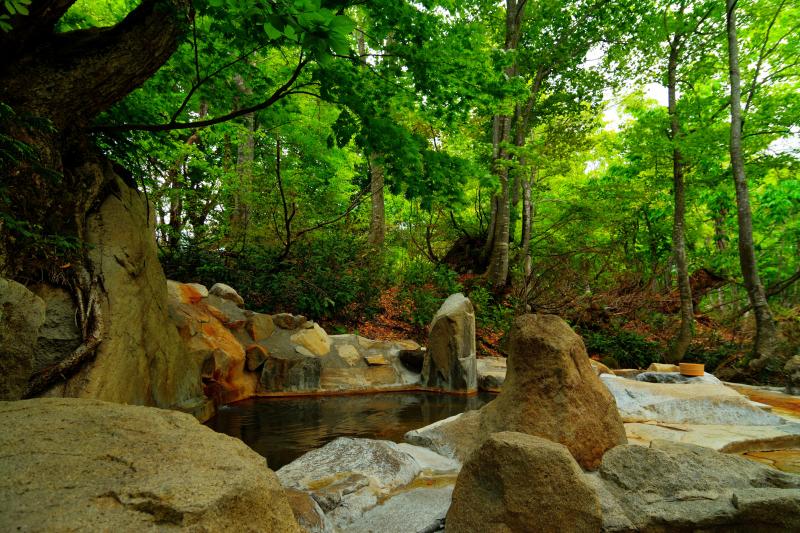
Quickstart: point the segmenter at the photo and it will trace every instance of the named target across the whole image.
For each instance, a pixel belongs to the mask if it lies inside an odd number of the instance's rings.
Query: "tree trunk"
[[[254,133],[256,126],[254,112],[243,116],[244,131],[239,137],[237,150],[236,173],[238,180],[237,186],[233,193],[231,210],[229,219],[230,227],[229,239],[232,247],[237,247],[243,251],[245,247],[250,213],[249,196],[252,190],[252,174],[254,161],[255,143]],[[252,90],[247,87],[243,78],[238,74],[234,79],[240,92],[244,95],[252,95]]]
[[[369,158],[370,186],[371,198],[370,231],[369,229],[368,243],[381,248],[384,243],[385,239],[385,212],[384,189],[384,168],[377,159],[377,155],[373,154]]]
[[[3,274],[24,279],[40,279],[73,288],[84,337],[82,345],[56,367],[31,378],[31,391],[44,390],[81,370],[59,393],[150,405],[173,406],[186,399],[183,395],[201,390],[199,381],[190,385],[183,382],[187,375],[173,365],[188,365],[166,307],[166,282],[157,258],[152,221],[153,214],[125,170],[111,165],[84,131],[96,115],[112,106],[149,78],[174,52],[188,20],[188,4],[183,0],[145,0],[116,26],[54,34],[54,24],[75,0],[34,0],[30,11],[41,16],[16,17],[11,34],[0,36],[4,59],[0,67],[0,100],[12,106],[19,115],[30,115],[50,120],[54,129],[10,127],[10,135],[34,148],[39,154],[37,161],[21,161],[3,177],[13,206],[11,216],[42,227],[42,234],[75,238],[80,246],[65,263],[59,249],[55,255],[39,255],[36,248],[21,248],[11,229],[2,228],[3,249],[14,250],[14,265],[4,265]],[[85,363],[95,357],[89,368]]]
[[[496,194],[493,194],[490,199],[491,204],[490,209],[489,222],[486,235],[486,241],[483,247],[481,257],[481,262],[487,265],[493,249],[495,233],[495,229],[497,222],[497,212],[498,198]]]
[[[488,237],[492,239],[491,255],[489,260],[488,279],[494,293],[499,294],[504,290],[508,280],[509,258],[510,202],[509,170],[507,162],[509,155],[503,145],[510,141],[511,125],[511,116],[504,114],[494,115],[493,124],[493,155],[492,170],[497,177],[500,185],[500,191],[497,197],[496,217],[493,234]],[[522,0],[506,0],[506,33],[504,49],[508,51],[514,51],[517,47],[520,38],[521,24],[526,2]],[[512,79],[516,74],[516,61],[506,69],[506,76]]]
[[[681,134],[679,120],[676,107],[677,71],[680,42],[680,35],[676,34],[671,43],[668,65],[668,109],[670,120],[670,134],[673,145],[673,184],[674,206],[673,237],[673,254],[677,272],[677,278],[680,297],[680,315],[681,321],[679,331],[671,342],[667,355],[667,360],[673,362],[682,360],[691,343],[693,332],[693,309],[686,251],[685,232],[685,190],[683,160],[679,145]]]
[[[750,367],[760,371],[775,356],[779,341],[778,331],[774,320],[759,276],[753,241],[752,218],[742,150],[741,82],[738,58],[738,47],[735,12],[736,0],[727,0],[727,33],[731,95],[731,114],[730,147],[731,168],[735,185],[737,205],[739,259],[745,287],[756,319],[756,335],[753,351],[754,358]]]
[[[370,213],[370,223],[368,237],[368,242],[372,245],[381,248],[385,241],[386,226],[385,221],[385,209],[384,186],[385,170],[380,162],[381,154],[373,152],[368,155],[368,162],[370,178],[370,204],[371,208]],[[366,54],[367,50],[363,31],[357,31],[357,46],[362,65],[366,66]]]

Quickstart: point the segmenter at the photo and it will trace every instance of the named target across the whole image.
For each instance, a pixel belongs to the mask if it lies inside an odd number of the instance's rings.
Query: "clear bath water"
[[[255,398],[220,407],[217,415],[206,423],[211,429],[240,439],[251,448],[266,458],[270,468],[276,470],[310,450],[322,446],[338,437],[359,437],[402,442],[405,433],[462,412],[479,408],[494,397],[491,393],[468,397],[429,393],[381,393],[377,394],[280,398]]]

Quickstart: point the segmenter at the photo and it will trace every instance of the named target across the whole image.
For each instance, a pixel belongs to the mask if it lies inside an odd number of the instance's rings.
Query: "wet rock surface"
[[[173,411],[88,400],[59,398],[45,398],[0,404],[0,479],[0,529],[36,531],[135,531],[150,530],[241,531],[243,526],[258,531],[299,531],[283,491],[274,473],[267,468],[263,459],[239,441],[216,433],[201,425],[189,415]]]
[[[721,381],[711,374],[706,373],[702,376],[686,376],[676,371],[647,371],[636,375],[635,380],[642,382],[657,383],[680,384],[696,384],[700,383],[715,384],[722,384]]]
[[[428,448],[439,454],[456,459],[462,462],[476,449],[482,440],[480,432],[481,415],[480,411],[469,411],[406,433],[404,439],[411,444]]]
[[[386,441],[363,439],[339,438],[323,447],[310,452],[278,470],[277,474],[283,485],[289,489],[306,491],[313,499],[336,531],[391,531],[403,532],[423,529],[444,516],[450,503],[450,494],[459,463],[418,447]]]

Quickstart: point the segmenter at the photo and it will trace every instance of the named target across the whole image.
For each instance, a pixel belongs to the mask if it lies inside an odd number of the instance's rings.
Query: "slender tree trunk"
[[[377,159],[377,155],[373,154],[369,158],[371,204],[370,227],[368,242],[373,245],[380,247],[384,244],[386,231],[385,226],[384,174],[384,169]]]
[[[512,118],[508,115],[498,113],[493,120],[493,172],[497,176],[500,186],[500,191],[497,197],[496,220],[494,225],[493,240],[489,262],[488,279],[493,291],[498,294],[504,290],[508,280],[509,260],[510,202],[509,168],[507,163],[509,155],[503,145],[510,140]],[[505,51],[512,51],[516,49],[520,38],[521,25],[526,0],[506,0],[506,26]],[[510,79],[516,75],[516,61],[506,69],[506,74]]]
[[[183,215],[183,187],[181,177],[181,168],[177,164],[176,167],[170,170],[169,197],[170,201],[169,212],[169,231],[167,234],[167,242],[170,249],[174,251],[178,249],[180,242],[180,237],[183,226],[182,213]]]
[[[731,96],[730,158],[737,199],[738,241],[740,263],[745,287],[756,319],[756,335],[753,352],[754,359],[751,363],[752,368],[761,369],[771,358],[775,357],[779,341],[778,331],[774,320],[759,276],[753,241],[752,220],[747,180],[745,173],[742,145],[741,82],[738,57],[738,48],[735,13],[736,0],[727,0],[727,32]]]
[[[532,187],[535,182],[537,169],[533,169],[530,177],[522,180],[523,205],[522,214],[522,224],[521,247],[523,255],[523,269],[526,282],[531,273],[531,265],[532,259],[530,245],[533,215],[532,191]]]
[[[510,191],[507,161],[507,155],[504,149],[500,148],[498,157],[495,161],[494,172],[500,182],[500,192],[496,196],[496,218],[494,226],[493,244],[489,264],[488,276],[493,292],[499,293],[504,290],[507,282],[509,261],[509,247],[510,215],[509,195]],[[502,139],[507,139],[510,131],[510,117],[501,115],[494,117],[499,124]]]
[[[493,194],[490,199],[491,204],[490,209],[489,222],[486,235],[486,241],[483,248],[481,260],[483,263],[487,263],[488,259],[491,255],[494,246],[495,228],[497,221],[497,212],[498,198],[496,194]]]
[[[385,217],[385,209],[384,186],[385,170],[383,166],[380,162],[381,157],[381,153],[370,153],[368,157],[370,180],[370,222],[368,238],[368,242],[372,245],[378,247],[382,247],[385,241],[386,228]],[[366,45],[363,31],[357,31],[357,47],[359,55],[362,59],[362,65],[366,65]]]
[[[693,332],[693,308],[686,250],[685,233],[685,190],[683,160],[679,145],[681,133],[679,120],[676,106],[677,72],[679,51],[681,42],[680,35],[676,35],[671,43],[668,65],[668,110],[670,118],[670,132],[673,145],[673,183],[674,205],[673,238],[673,254],[677,272],[677,278],[680,297],[680,315],[681,321],[679,331],[672,341],[667,354],[667,360],[674,362],[682,360],[691,343]]]
[[[252,176],[255,152],[255,115],[251,113],[243,117],[245,131],[239,137],[236,167],[236,172],[238,179],[238,185],[233,193],[231,214],[229,218],[230,228],[229,234],[232,248],[237,246],[243,251],[245,247],[250,212],[249,195],[252,190]],[[240,92],[245,95],[252,95],[252,90],[247,87],[243,78],[237,74],[235,81]]]

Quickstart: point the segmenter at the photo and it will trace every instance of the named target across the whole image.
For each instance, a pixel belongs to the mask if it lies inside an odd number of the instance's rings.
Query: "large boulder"
[[[0,400],[11,400],[20,399],[24,393],[34,366],[34,355],[40,329],[45,320],[45,302],[18,282],[0,278],[0,361],[2,368],[0,375]]]
[[[554,315],[529,314],[517,318],[509,335],[508,371],[501,394],[481,410],[481,434],[486,435],[501,431],[515,431],[542,437],[565,445],[583,468],[595,469],[607,449],[627,442],[623,425],[613,397],[603,385],[591,365],[582,340],[562,319]]]
[[[276,472],[281,482],[287,488],[306,491],[311,495],[335,526],[344,531],[352,531],[353,523],[361,519],[365,512],[374,507],[393,491],[410,483],[422,471],[422,467],[416,458],[393,442],[342,437],[307,453]]]
[[[274,473],[266,467],[264,459],[238,440],[214,432],[186,414],[165,410],[78,399],[46,398],[0,404],[0,494],[0,531],[133,531],[156,530],[229,531],[299,532],[285,495]]]
[[[319,490],[321,480],[338,481],[350,476],[362,476],[370,484],[375,487],[391,489],[408,484],[422,469],[414,457],[393,442],[358,438],[340,437],[322,447],[310,451],[277,471],[278,476],[284,486],[302,490]]]
[[[784,366],[784,372],[787,378],[786,393],[796,395],[800,394],[800,354],[797,354],[789,359]]]
[[[720,453],[704,447],[656,440],[648,447],[629,445],[615,447],[604,456],[599,473],[599,480],[604,489],[599,491],[605,514],[605,530],[628,531],[800,531],[800,476],[785,473],[743,458]],[[611,527],[612,523],[629,525],[622,527]]]
[[[615,398],[617,407],[625,422],[641,422],[652,421],[675,424],[739,425],[773,426],[783,424],[785,420],[764,410],[731,388],[721,384],[700,382],[696,383],[650,383],[604,374],[600,378]]]
[[[446,522],[446,530],[459,533],[480,532],[547,531],[600,532],[602,521],[600,503],[594,489],[586,482],[582,471],[566,447],[548,440],[521,433],[501,432],[493,435],[469,457],[458,476]]]
[[[454,391],[472,392],[477,390],[476,346],[475,335],[475,317],[472,303],[461,292],[448,297],[437,312],[431,323],[429,339],[422,370],[422,386]]]
[[[159,263],[154,235],[154,210],[148,207],[144,195],[117,178],[112,182],[115,187],[88,219],[86,240],[89,248],[90,271],[102,277],[104,290],[99,303],[105,326],[103,337],[94,357],[64,383],[54,387],[48,394],[58,396],[90,398],[123,403],[173,408],[200,414],[208,412],[208,404],[203,392],[201,378],[202,361],[189,357],[169,314],[166,278]]]

